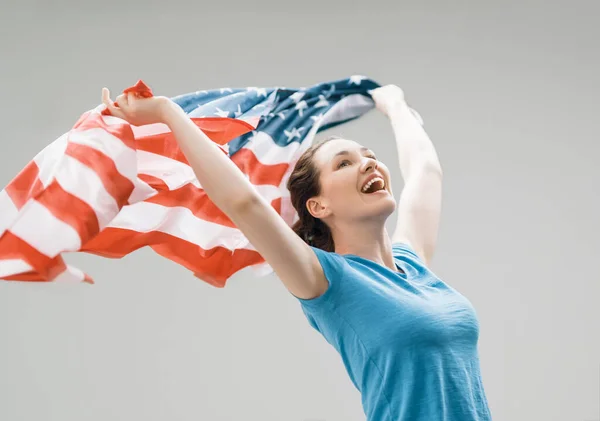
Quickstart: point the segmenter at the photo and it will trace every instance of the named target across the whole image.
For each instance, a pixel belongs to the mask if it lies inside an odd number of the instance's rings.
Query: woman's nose
[[[366,162],[363,166],[363,172],[365,172],[377,169],[378,168],[377,163],[377,161],[370,158],[369,159],[368,157]]]

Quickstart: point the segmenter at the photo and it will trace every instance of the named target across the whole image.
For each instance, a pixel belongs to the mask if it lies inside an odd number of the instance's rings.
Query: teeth
[[[365,185],[362,190],[364,192],[366,192],[374,182],[378,180],[382,182],[383,187],[385,187],[385,183],[383,179],[379,177],[377,177],[367,183]]]

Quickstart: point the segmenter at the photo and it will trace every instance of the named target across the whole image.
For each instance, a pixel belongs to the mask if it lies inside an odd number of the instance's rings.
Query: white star
[[[278,112],[277,116],[284,120],[285,120],[285,115],[283,111],[279,113]]]
[[[324,107],[329,106],[329,102],[326,98],[325,95],[321,95],[320,93],[319,97],[319,101],[315,104],[315,108],[320,107]]]
[[[348,85],[357,84],[355,85],[360,85],[362,81],[362,80],[367,79],[365,76],[359,75],[352,75],[349,80]]]
[[[216,107],[216,110],[215,115],[218,115],[220,117],[225,118],[229,116],[229,111],[222,110],[218,107]]]
[[[301,134],[300,131],[305,129],[305,127],[302,127],[298,128],[294,127],[291,131],[284,130],[284,134],[288,137],[288,141],[290,141],[295,137],[301,138]]]
[[[306,101],[302,100],[296,104],[295,109],[299,111],[299,115],[302,116],[303,116],[303,110],[308,107]]]
[[[248,86],[247,90],[256,92],[257,96],[262,96],[266,97],[267,95],[266,89],[265,88],[249,87]]]
[[[243,114],[241,110],[240,104],[238,104],[238,111],[235,111],[234,113],[234,117],[237,118]]]
[[[291,99],[296,103],[297,103],[304,97],[305,93],[303,92],[296,92],[290,96]]]
[[[234,91],[230,88],[221,88],[220,91],[220,93],[231,92],[232,92]]]
[[[322,120],[324,116],[323,113],[321,113],[315,116],[312,116],[310,117],[315,123],[320,121]]]

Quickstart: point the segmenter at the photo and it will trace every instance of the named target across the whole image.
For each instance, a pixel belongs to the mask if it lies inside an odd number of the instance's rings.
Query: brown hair
[[[339,139],[339,136],[331,136],[323,140],[314,143],[304,152],[295,165],[293,170],[287,183],[287,187],[290,192],[291,203],[298,214],[299,220],[291,227],[307,244],[329,252],[334,252],[334,241],[329,227],[321,220],[312,216],[306,206],[307,201],[312,197],[317,196],[321,193],[320,176],[320,172],[314,163],[314,157],[316,153],[322,145],[334,139]]]

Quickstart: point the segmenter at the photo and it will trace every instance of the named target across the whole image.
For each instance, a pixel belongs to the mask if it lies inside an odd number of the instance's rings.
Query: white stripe
[[[130,204],[136,203],[147,199],[157,194],[158,193],[155,189],[151,187],[146,183],[137,177],[136,176],[136,180],[134,184],[134,188],[128,200]]]
[[[128,229],[140,232],[149,232],[156,231],[166,233],[198,245],[204,249],[208,249],[218,246],[222,246],[232,250],[239,248],[241,243],[246,245],[247,241],[240,230],[200,219],[193,215],[189,209],[181,207],[167,207],[157,204],[145,202],[141,202],[134,205],[124,207],[115,219],[110,223],[109,227]]]
[[[12,225],[13,221],[17,218],[18,214],[18,210],[16,206],[6,191],[2,190],[0,193],[0,236]]]
[[[103,115],[99,116],[101,117],[104,123],[110,126],[129,125],[129,124],[126,120],[110,115]]]
[[[259,162],[265,165],[275,165],[289,162],[289,160],[293,157],[300,146],[299,142],[292,142],[285,146],[281,146],[275,143],[272,137],[268,134],[266,132],[258,131],[246,145],[244,145],[243,149],[247,149],[253,152]]]
[[[74,228],[58,219],[48,211],[45,207],[35,200],[29,200],[23,207],[20,212],[20,216],[10,229],[13,234],[19,237],[40,252],[52,258],[64,251],[76,251],[80,249],[81,245],[80,237]]]
[[[353,94],[345,97],[338,101],[324,116],[320,123],[321,126],[332,123],[344,121],[353,118],[361,116],[374,107],[374,103],[372,99],[362,94]]]
[[[38,168],[38,177],[45,189],[53,179],[55,171],[60,164],[66,148],[69,133],[65,133],[55,141],[51,143],[35,156],[33,160],[36,164]]]
[[[255,190],[270,203],[272,201],[281,197],[282,196],[280,188],[276,186],[270,185],[254,185]]]
[[[242,268],[230,276],[226,281],[227,282],[234,276],[243,276],[245,280],[249,278],[253,279],[257,279],[270,274],[273,273],[273,269],[266,261],[254,265],[250,265]]]
[[[0,261],[0,278],[7,277],[26,272],[33,270],[33,269],[28,263],[21,259],[4,259]]]
[[[160,123],[151,124],[142,126],[135,126],[131,125],[132,130],[135,138],[138,139],[144,137],[157,135],[167,133],[171,131],[167,124]],[[123,122],[121,119],[121,123]]]
[[[197,187],[201,187],[191,167],[179,161],[157,154],[140,150],[137,153],[137,161],[138,173],[154,176],[160,179],[172,190],[180,187],[186,184],[191,183]]]
[[[101,180],[95,171],[83,164],[75,158],[65,155],[63,161],[56,174],[56,180],[64,190],[78,198],[93,208],[99,223],[101,229],[105,227],[119,212],[118,204],[113,196],[107,192]]]
[[[114,162],[118,172],[125,177],[134,183],[137,177],[136,156],[136,151],[128,147],[118,138],[100,128],[95,128],[87,130],[71,132],[69,136],[69,142],[85,145],[101,152],[107,156]]]

